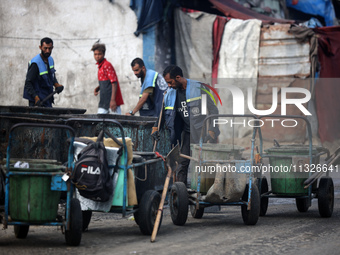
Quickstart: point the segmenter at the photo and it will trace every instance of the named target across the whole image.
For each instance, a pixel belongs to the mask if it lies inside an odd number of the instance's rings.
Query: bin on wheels
[[[330,153],[328,149],[320,146],[313,146],[311,125],[306,117],[293,115],[286,115],[286,117],[297,119],[302,119],[306,124],[307,131],[308,145],[280,145],[275,139],[273,148],[265,150],[266,154],[260,157],[268,157],[269,161],[268,172],[270,172],[271,190],[270,189],[265,175],[258,179],[258,186],[260,190],[261,200],[260,215],[265,216],[267,212],[269,198],[273,197],[280,198],[295,198],[297,210],[302,213],[307,212],[312,203],[312,198],[317,198],[318,202],[319,212],[321,217],[331,217],[333,211],[334,201],[334,185],[332,179],[329,174],[332,163],[330,160]],[[327,155],[322,164],[320,164],[320,156]],[[281,115],[270,115],[273,117],[281,118]],[[327,176],[322,176],[324,174]]]
[[[51,182],[52,176],[32,175],[14,175],[9,178],[10,184],[10,190],[9,209],[12,220],[27,222],[42,222],[55,221],[58,213],[58,203],[60,199],[61,191],[57,191],[51,190]],[[12,172],[23,172],[28,171],[33,173],[36,172],[61,172],[64,167],[60,165],[32,163],[29,164],[30,169],[24,168],[16,168],[12,167],[10,168]]]
[[[309,177],[309,171],[305,167],[306,164],[309,165],[309,147],[301,145],[283,145],[279,147],[273,147],[266,150],[266,152],[269,156],[269,162],[271,169],[270,173],[271,181],[272,193],[278,195],[283,196],[308,195],[308,189],[305,189],[303,184],[305,180]],[[320,160],[320,156],[316,157],[314,156],[321,151],[321,147],[313,147],[312,151],[313,159],[312,161],[314,165],[318,164]]]
[[[73,143],[75,135],[75,131],[70,127],[65,125],[44,123],[17,123],[10,128],[7,148],[5,180],[5,206],[0,208],[0,220],[6,230],[10,224],[14,226],[14,232],[16,237],[22,239],[26,238],[31,225],[60,226],[65,237],[66,243],[73,246],[77,246],[81,243],[82,229],[82,217],[80,204],[78,200],[73,197],[74,185],[70,180],[74,169],[73,162]],[[64,140],[70,139],[68,145],[66,141],[64,149],[68,150],[67,163],[63,164],[55,159],[40,159],[39,157],[47,157],[52,156],[47,153],[43,153],[45,148],[54,147],[53,138],[56,140]],[[32,148],[32,152],[23,150],[23,155],[19,156],[16,151],[12,151],[14,145],[27,145]],[[52,129],[60,129],[64,130],[65,139],[58,136],[51,137],[45,135]],[[20,140],[22,133],[34,133],[34,137],[29,136],[26,140]],[[61,200],[62,191],[66,193],[66,200]],[[61,203],[65,210],[58,210]],[[17,164],[20,161],[26,164]],[[37,143],[37,147],[32,145]],[[13,153],[16,157],[12,158]],[[39,137],[36,141],[35,137]],[[60,151],[56,151],[56,155]]]

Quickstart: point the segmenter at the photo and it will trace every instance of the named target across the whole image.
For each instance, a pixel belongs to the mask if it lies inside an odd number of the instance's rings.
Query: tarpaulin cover
[[[319,123],[319,135],[322,142],[327,141],[331,142],[340,138],[340,102],[339,98],[340,94],[340,87],[339,82],[340,74],[339,70],[340,56],[340,26],[330,27],[316,28],[314,30],[318,36],[318,56],[320,64],[320,72],[316,87],[316,104]]]
[[[217,16],[213,24],[213,57],[212,74],[212,78],[213,82],[211,83],[215,84],[216,83],[215,81],[218,76],[219,55],[222,39],[223,34],[225,25],[227,21],[226,17]]]
[[[216,17],[216,15],[209,14],[201,12],[194,12],[190,13],[184,12],[179,9],[175,9],[175,36],[176,58],[176,64],[182,68],[185,77],[193,79],[205,79],[210,83],[212,68],[213,53],[212,50],[212,35],[213,23]]]
[[[261,20],[249,20],[231,19],[225,26],[220,52],[220,58],[218,70],[218,78],[257,78],[258,74],[259,43],[260,42]]]
[[[138,36],[140,32],[145,32],[148,28],[162,20],[163,16],[163,9],[165,5],[166,1],[167,0],[159,0],[155,1],[151,0],[131,0],[130,3],[130,8],[135,11],[138,21],[138,25],[134,35]]]
[[[334,8],[331,0],[286,0],[286,3],[287,7],[293,8],[299,11],[309,14],[323,17],[327,26],[330,26],[335,25],[334,22],[336,19]]]
[[[218,105],[219,113],[224,114],[233,114],[236,110],[240,108],[238,100],[233,100],[233,96],[228,89],[223,89],[223,86],[228,85],[233,85],[238,87],[243,93],[243,95],[247,95],[247,91],[250,87],[254,91],[256,91],[257,85],[259,55],[261,24],[260,20],[253,19],[249,20],[231,19],[226,23],[222,40],[219,57],[220,57],[218,68],[218,90],[223,106]],[[248,126],[237,125],[236,129],[226,128],[222,129],[219,138],[221,142],[231,137],[241,138],[244,137],[250,133],[252,129]],[[244,100],[243,105],[246,114],[250,113],[247,106],[247,100]],[[255,102],[255,92],[252,95],[252,102]]]
[[[260,14],[243,6],[240,4],[232,0],[209,0],[220,12],[224,13],[226,17],[235,18],[244,20],[253,19],[257,19],[261,20],[264,24],[271,23],[292,23],[296,22],[292,20],[279,19]]]

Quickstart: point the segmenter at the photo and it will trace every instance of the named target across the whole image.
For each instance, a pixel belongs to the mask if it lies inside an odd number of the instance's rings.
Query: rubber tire
[[[136,224],[139,225],[139,215],[138,210],[134,212],[133,215],[133,216],[135,219]],[[137,208],[132,208],[135,209]]]
[[[269,198],[267,197],[260,197],[260,216],[265,216],[267,211],[269,202]],[[268,192],[268,182],[266,177],[262,177],[261,187],[260,184],[261,179],[258,179],[258,181],[257,185],[261,195]]]
[[[82,211],[82,230],[83,232],[88,231],[88,227],[90,223],[92,215],[92,211],[90,210],[85,210],[87,211]]]
[[[243,222],[247,225],[254,225],[257,223],[260,213],[260,197],[257,185],[252,184],[251,199],[251,208],[248,212],[247,207],[247,205],[241,205],[241,210]],[[248,198],[249,184],[247,184],[242,198],[243,201],[248,201]]]
[[[29,230],[29,225],[14,225],[14,231],[16,238],[21,239],[25,239],[27,237]]]
[[[190,211],[193,218],[200,219],[203,217],[204,212],[204,208],[199,208],[197,211],[196,206],[197,205],[190,205]]]
[[[80,244],[82,235],[82,228],[83,224],[82,213],[80,203],[78,199],[74,198],[72,198],[70,202],[70,220],[69,218],[70,227],[69,229],[65,231],[65,239],[67,244],[71,246],[77,246]]]
[[[332,178],[324,176],[320,179],[318,191],[318,207],[320,216],[325,218],[330,217],[332,216],[334,204],[334,186]]]
[[[138,212],[137,220],[139,224],[140,231],[145,235],[151,235],[154,227],[160,202],[161,200],[161,196],[157,191],[153,190],[148,190],[143,194]],[[160,228],[162,221],[163,215],[163,211],[162,213],[158,229]]]
[[[309,198],[297,198],[295,199],[296,203],[296,206],[299,212],[303,213],[308,211],[309,208],[308,203]]]
[[[170,199],[170,211],[172,220],[175,225],[181,226],[185,224],[187,220],[188,214],[188,207],[189,203],[187,189],[185,184],[181,182],[175,182],[172,186],[171,190]]]

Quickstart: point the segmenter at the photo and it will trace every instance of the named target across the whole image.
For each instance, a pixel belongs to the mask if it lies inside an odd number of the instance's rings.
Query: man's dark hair
[[[175,79],[178,74],[179,76],[183,77],[183,73],[181,68],[175,65],[171,65],[167,67],[166,67],[163,73],[163,77],[164,77],[168,74],[169,74],[171,79]]]
[[[100,43],[96,43],[92,46],[91,51],[95,52],[93,51],[97,50],[101,52],[105,55],[106,49],[106,48],[105,44]]]
[[[46,38],[42,38],[40,42],[40,46],[44,45],[42,44],[44,43],[48,44],[52,43],[53,46],[53,40],[51,38],[45,37]]]
[[[139,66],[140,67],[146,66],[144,64],[144,61],[140,58],[135,58],[131,63],[131,67],[134,67],[137,63]]]

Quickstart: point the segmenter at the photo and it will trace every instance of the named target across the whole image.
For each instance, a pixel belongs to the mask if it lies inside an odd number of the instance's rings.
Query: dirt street
[[[189,214],[187,223],[181,227],[172,224],[168,206],[164,212],[163,222],[154,244],[150,242],[150,237],[142,235],[136,223],[128,217],[122,219],[120,214],[106,213],[94,213],[88,232],[83,233],[81,245],[77,247],[70,247],[66,245],[64,236],[58,227],[31,226],[26,239],[16,239],[14,235],[13,226],[9,226],[8,230],[0,230],[0,254],[50,254],[160,254],[300,254],[339,254],[340,244],[339,240],[340,232],[340,179],[335,179],[335,206],[332,218],[320,218],[318,210],[317,199],[313,199],[311,208],[305,213],[299,213],[296,208],[294,199],[283,199],[271,198],[266,216],[260,218],[256,226],[245,226],[242,219],[240,207],[225,206],[218,212],[205,213],[202,219],[194,219]]]

